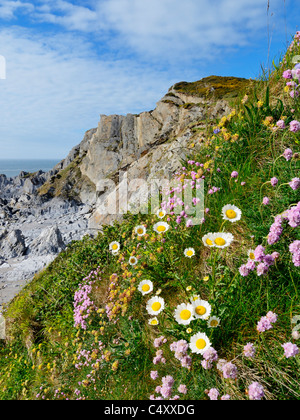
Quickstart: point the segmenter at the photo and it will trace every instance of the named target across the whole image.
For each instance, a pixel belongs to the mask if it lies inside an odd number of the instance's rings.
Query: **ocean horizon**
[[[3,174],[10,178],[17,176],[23,171],[30,173],[33,173],[41,170],[46,173],[59,163],[62,159],[0,159],[0,175]]]

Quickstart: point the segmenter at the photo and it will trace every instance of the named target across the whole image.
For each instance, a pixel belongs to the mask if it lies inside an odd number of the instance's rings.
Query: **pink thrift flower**
[[[236,379],[237,377],[237,368],[233,363],[229,362],[224,365],[222,369],[223,375],[225,379]]]
[[[237,171],[233,171],[231,174],[232,179],[233,178],[237,178],[238,176],[238,172]]]
[[[282,346],[284,350],[284,355],[287,359],[293,357],[294,357],[299,354],[299,349],[296,345],[289,342],[282,345]]]
[[[250,358],[254,358],[256,351],[256,350],[253,344],[252,343],[248,343],[244,348],[243,353],[245,357]]]
[[[263,205],[265,205],[265,206],[269,204],[270,202],[270,201],[268,197],[264,197],[263,200]]]
[[[151,379],[156,380],[159,376],[157,371],[151,371],[150,375]]]
[[[291,149],[288,148],[284,151],[283,156],[287,161],[288,161],[292,159],[293,155],[293,153]]]
[[[248,393],[250,401],[251,400],[261,400],[264,396],[264,388],[257,382],[253,382],[249,387]]]
[[[271,184],[274,188],[278,183],[278,179],[275,177],[274,176],[271,180]]]
[[[291,182],[289,184],[292,189],[296,191],[300,186],[300,178],[293,178]]]
[[[181,384],[178,388],[178,392],[183,394],[187,394],[187,389],[186,385]]]
[[[279,120],[276,124],[278,128],[283,129],[285,128],[285,121],[283,120]]]
[[[219,395],[219,391],[215,388],[212,388],[208,393],[208,395],[211,401],[212,400],[218,400]]]

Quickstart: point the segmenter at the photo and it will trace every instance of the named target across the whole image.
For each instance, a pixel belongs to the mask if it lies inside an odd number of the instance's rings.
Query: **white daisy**
[[[188,248],[184,250],[184,254],[186,257],[191,258],[195,255],[195,250],[192,248]]]
[[[191,337],[189,346],[192,352],[195,353],[203,355],[211,346],[211,343],[209,339],[206,334],[202,333],[199,332]]]
[[[194,320],[193,314],[194,312],[193,306],[190,304],[183,304],[185,303],[178,305],[176,309],[175,308],[174,316],[178,324],[186,325],[190,324],[190,322]]]
[[[205,235],[204,235],[202,239],[203,243],[206,247],[214,247],[213,234],[214,233],[209,233]]]
[[[211,317],[208,321],[208,327],[211,328],[217,328],[220,324],[220,318],[216,317],[212,316],[214,317]]]
[[[139,236],[144,236],[146,233],[146,228],[142,225],[138,225],[140,226],[135,227],[135,233]]]
[[[157,315],[161,313],[164,309],[165,303],[163,298],[157,296],[152,298],[147,302],[147,304],[146,308],[148,313],[151,315]]]
[[[213,242],[215,247],[223,249],[223,248],[227,247],[231,244],[234,239],[233,235],[230,233],[226,233],[220,232],[218,233],[214,233],[213,236]]]
[[[138,290],[144,295],[151,293],[153,290],[153,285],[152,281],[148,280],[144,280],[139,283]]]
[[[129,259],[129,263],[131,266],[135,266],[138,262],[137,258],[133,256],[132,255]]]
[[[152,326],[157,326],[159,323],[158,319],[156,318],[158,317],[154,317],[154,318],[149,319],[148,324]]]
[[[118,253],[120,249],[120,243],[115,241],[111,243],[110,242],[109,247],[110,251],[114,254]]]
[[[233,223],[234,222],[239,221],[241,218],[242,213],[240,209],[237,207],[233,205],[229,204],[230,205],[227,205],[222,208],[223,220],[227,220]]]
[[[248,252],[248,256],[249,260],[255,261],[255,257],[254,250],[250,249]]]
[[[166,211],[163,209],[159,209],[157,212],[157,216],[158,218],[163,219],[166,215]]]
[[[168,231],[170,226],[169,225],[168,223],[164,222],[160,222],[156,223],[153,227],[154,231],[160,234],[164,233]]]
[[[207,319],[210,317],[211,311],[211,306],[207,301],[201,300],[197,300],[192,303],[192,304],[194,311],[194,315],[196,319]]]

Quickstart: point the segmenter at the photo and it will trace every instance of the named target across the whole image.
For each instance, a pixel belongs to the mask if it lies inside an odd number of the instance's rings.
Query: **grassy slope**
[[[299,103],[294,103],[283,91],[282,69],[277,69],[270,77],[270,102],[263,82],[257,99],[254,92],[249,92],[249,101],[243,106],[239,100],[236,104],[236,114],[221,123],[228,131],[214,136],[212,130],[216,122],[211,122],[210,135],[203,147],[201,155],[191,157],[211,168],[206,179],[206,194],[209,185],[222,188],[219,193],[205,196],[205,206],[210,210],[203,225],[188,228],[172,219],[164,243],[151,227],[159,220],[154,216],[128,215],[122,224],[106,227],[103,234],[92,240],[88,238],[71,244],[46,270],[38,275],[6,309],[9,341],[0,347],[0,399],[69,399],[148,399],[160,381],[150,379],[150,370],[158,370],[160,376],[173,375],[175,382],[174,395],[179,384],[186,384],[189,393],[181,398],[207,399],[206,390],[215,387],[237,399],[247,399],[246,390],[251,382],[258,381],[264,386],[267,399],[300,399],[299,358],[284,359],[281,344],[291,340],[291,316],[300,314],[299,293],[299,269],[293,265],[287,245],[299,238],[299,229],[286,226],[279,243],[267,247],[268,254],[278,250],[280,257],[265,276],[259,276],[254,272],[244,278],[237,269],[247,261],[247,251],[261,244],[266,245],[266,238],[275,216],[299,201],[299,193],[284,184],[299,175],[299,158],[288,162],[283,157],[277,159],[287,147],[299,152],[299,135],[285,130],[274,133],[263,122],[267,116],[273,116],[275,122],[284,114],[287,123],[294,119],[300,119]],[[204,370],[201,365],[202,357],[194,354],[192,369],[183,368],[168,347],[172,342],[182,339],[186,340],[199,331],[206,333],[222,359],[234,360],[240,373],[237,380],[225,380],[217,369]],[[194,293],[211,302],[214,314],[221,318],[220,327],[209,330],[205,321],[199,320],[191,322],[192,333],[188,335],[186,326],[178,325],[172,315],[177,304],[188,301]],[[145,304],[149,298],[135,290],[142,279],[152,279],[155,293],[159,288],[166,303],[165,311],[158,316],[160,323],[157,327],[149,327]],[[74,328],[73,309],[74,295],[80,284],[85,284],[94,280],[90,296],[95,306],[87,319],[87,329]],[[224,231],[233,233],[235,240],[228,249],[215,251],[203,246],[202,238],[205,233],[219,231],[221,224]],[[257,321],[270,310],[277,312],[279,320],[271,331],[258,335],[256,329]],[[221,208],[228,203],[237,205],[242,211],[241,222],[222,224]],[[166,364],[152,365],[155,350],[153,340],[163,334],[169,341],[163,347]],[[254,341],[258,351],[253,361],[241,356],[244,345]],[[89,365],[76,369],[79,354],[89,350]],[[109,245],[114,239],[122,243],[119,256],[110,255]],[[134,227],[143,223],[147,228],[147,235],[139,240],[134,233]],[[104,307],[113,301],[112,309],[117,314],[111,321],[107,317]],[[191,259],[184,257],[184,250],[189,247],[195,248],[196,256]],[[127,265],[130,254],[138,256],[138,264],[135,268]],[[274,189],[268,182],[274,175],[280,180]],[[235,170],[240,173],[237,184],[229,175]],[[270,206],[261,206],[263,196],[270,197]],[[278,94],[283,98],[284,111],[276,99]],[[257,106],[258,98],[265,102],[261,108]],[[191,165],[186,165],[189,171],[196,168]],[[233,140],[233,134],[238,134],[238,140]],[[113,272],[118,275],[117,281],[112,276]]]

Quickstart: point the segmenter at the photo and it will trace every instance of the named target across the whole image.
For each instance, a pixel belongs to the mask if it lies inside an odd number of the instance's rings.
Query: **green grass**
[[[187,228],[184,223],[177,225],[175,216],[171,216],[169,222],[170,228],[164,236],[165,241],[151,229],[158,219],[155,215],[126,215],[123,222],[108,226],[94,239],[86,237],[81,241],[71,243],[48,268],[36,276],[8,306],[5,312],[8,336],[0,348],[0,399],[111,399],[149,399],[163,376],[172,375],[175,381],[173,395],[178,394],[177,387],[181,384],[187,385],[188,393],[180,396],[184,399],[207,399],[207,389],[218,388],[221,395],[228,394],[234,399],[248,400],[247,389],[252,382],[259,382],[265,389],[265,398],[276,400],[292,400],[300,398],[299,356],[288,359],[284,358],[282,344],[293,340],[291,318],[300,314],[300,283],[299,268],[294,266],[288,247],[294,240],[300,240],[299,228],[292,228],[285,223],[280,240],[272,246],[267,244],[267,235],[276,215],[280,214],[299,201],[299,191],[293,191],[287,183],[299,175],[300,161],[296,154],[289,163],[281,155],[287,146],[299,153],[299,133],[290,133],[288,129],[276,131],[264,123],[267,117],[273,117],[273,124],[284,115],[287,124],[294,119],[300,119],[299,101],[294,102],[283,90],[282,67],[277,67],[259,94],[242,80],[234,113],[224,120],[209,122],[206,129],[207,135],[200,152],[191,153],[190,158],[211,168],[205,172],[205,207],[209,209],[203,224]],[[190,337],[197,332],[207,333],[220,358],[233,362],[238,368],[237,380],[225,379],[215,365],[210,371],[202,367],[202,356],[188,352],[192,359],[191,369],[183,368],[170,349],[170,343],[180,340],[190,341]],[[212,305],[212,314],[221,318],[220,327],[209,330],[206,321],[199,319],[186,326],[177,324],[173,315],[177,304],[189,302],[193,295],[199,295]],[[267,253],[277,252],[281,255],[265,276],[258,276],[255,271],[243,278],[238,268],[247,262],[247,251],[263,244]],[[165,310],[158,316],[159,326],[150,326],[146,306],[149,296],[144,296],[137,290],[140,280],[150,279],[154,285],[153,297],[158,290],[166,303]],[[93,304],[84,329],[74,327],[74,294],[93,279],[89,296]],[[222,230],[233,233],[234,241],[229,247],[222,250],[204,247],[202,238],[205,234]],[[257,323],[269,310],[278,314],[278,320],[271,330],[259,335],[256,329]],[[224,222],[221,209],[227,204],[233,204],[242,210],[242,219],[236,223]],[[166,363],[152,364],[157,351],[153,345],[154,339],[162,335],[168,340],[162,347]],[[243,357],[243,347],[249,342],[254,343],[257,351],[254,360]],[[176,89],[185,93],[198,92],[203,88],[195,84],[178,84]],[[108,250],[111,241],[119,241],[122,249],[116,257]],[[141,223],[147,228],[147,235],[138,239],[133,229]],[[195,248],[195,256],[191,259],[184,257],[184,250],[190,247]],[[192,170],[196,171],[200,168],[185,161],[188,179]],[[138,266],[132,267],[127,263],[131,255],[138,256]],[[231,79],[224,84],[225,94],[232,94]],[[161,378],[153,382],[149,373],[157,369]],[[241,103],[243,89],[247,89],[248,102]],[[207,191],[213,186],[220,188],[220,192],[210,195]],[[280,182],[273,188],[269,181],[274,175]],[[212,132],[216,125],[227,130],[216,134]],[[232,171],[239,171],[238,182],[231,178]],[[271,200],[268,206],[261,205],[265,195]],[[114,315],[108,317],[107,304]],[[209,82],[222,84],[220,78]],[[289,67],[290,52],[286,58]],[[280,92],[280,98],[273,93]]]

